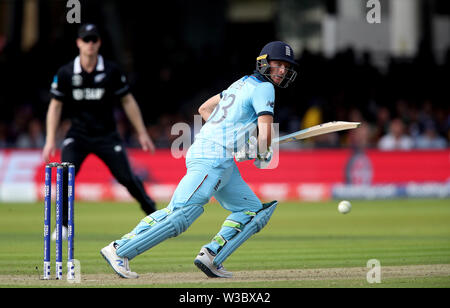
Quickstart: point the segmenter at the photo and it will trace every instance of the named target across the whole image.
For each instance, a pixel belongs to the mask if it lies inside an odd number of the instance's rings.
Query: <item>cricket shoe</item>
[[[112,268],[119,276],[123,278],[134,279],[139,277],[137,273],[131,271],[129,266],[129,262],[128,258],[124,257],[124,258],[118,256],[116,252],[116,247],[114,247],[114,241],[107,246],[101,249],[100,253]]]
[[[68,238],[68,228],[66,226],[62,226],[62,230],[61,239],[63,240],[67,240]],[[56,227],[55,230],[52,232],[51,237],[52,241],[56,241]]]
[[[207,248],[203,247],[200,251],[195,260],[194,259],[194,264],[209,277],[214,278],[231,278],[233,273],[226,271],[222,264],[216,267],[213,263],[214,257]]]

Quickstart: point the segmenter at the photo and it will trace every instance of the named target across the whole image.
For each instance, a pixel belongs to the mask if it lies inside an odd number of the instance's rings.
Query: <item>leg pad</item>
[[[215,257],[213,261],[214,265],[218,266],[223,263],[226,258],[230,255],[243,243],[254,234],[260,231],[266,225],[274,211],[278,202],[274,201],[267,204],[254,216],[252,220],[245,225],[241,232],[237,233],[235,237],[230,240],[228,240]]]
[[[177,236],[183,232],[202,214],[204,210],[202,206],[191,205],[177,209],[174,212],[166,211],[167,215],[163,215],[162,210],[156,212],[147,217],[152,218],[151,225],[147,230],[132,237],[124,244],[121,244],[117,250],[117,254],[121,257],[126,257],[130,260],[136,256],[142,253],[163,241],[169,238]],[[154,220],[152,216],[156,216]]]

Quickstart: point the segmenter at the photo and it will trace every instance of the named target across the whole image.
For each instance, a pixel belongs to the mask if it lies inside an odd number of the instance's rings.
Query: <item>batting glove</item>
[[[240,162],[257,158],[257,143],[258,145],[257,139],[255,136],[251,136],[248,141],[238,152],[233,153],[234,156],[237,162]]]
[[[260,153],[257,154],[257,158],[255,159],[254,164],[257,168],[262,169],[266,169],[269,164],[273,156],[273,151],[272,147],[269,147],[269,148],[266,152]]]

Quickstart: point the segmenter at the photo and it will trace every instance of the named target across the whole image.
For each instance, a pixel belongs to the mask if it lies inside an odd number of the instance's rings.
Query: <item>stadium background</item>
[[[277,91],[276,122],[280,123],[280,134],[331,120],[362,121],[362,128],[348,133],[338,133],[287,145],[280,154],[280,170],[263,182],[255,169],[247,164],[242,164],[244,176],[257,192],[268,198],[317,200],[350,198],[449,197],[450,94],[447,88],[450,77],[450,6],[448,1],[401,0],[379,1],[381,9],[381,23],[370,24],[366,17],[371,8],[365,5],[370,1],[348,0],[324,1],[316,0],[304,1],[284,0],[176,1],[157,3],[142,1],[81,1],[81,22],[93,22],[99,25],[103,36],[102,55],[119,63],[128,76],[135,96],[142,110],[147,127],[158,149],[156,156],[144,155],[139,151],[131,127],[121,110],[117,110],[119,129],[129,149],[133,166],[144,180],[150,193],[160,200],[167,200],[185,170],[183,159],[173,159],[168,149],[177,136],[170,133],[172,125],[179,122],[193,123],[193,115],[204,100],[222,90],[233,81],[254,69],[255,57],[266,42],[277,39],[284,40],[293,46],[299,65],[299,76],[294,85],[284,91]],[[51,80],[58,67],[77,56],[75,41],[78,24],[69,24],[66,19],[68,1],[44,0],[0,0],[0,201],[34,201],[41,198],[43,162],[39,159],[45,136],[44,127]],[[117,189],[105,166],[94,157],[89,157],[77,181],[77,198],[91,200],[128,200],[127,195]],[[403,125],[404,133],[412,142],[409,148],[380,148],[380,140],[390,132],[391,124],[398,125],[398,118]],[[70,122],[64,120],[60,132],[60,142]]]

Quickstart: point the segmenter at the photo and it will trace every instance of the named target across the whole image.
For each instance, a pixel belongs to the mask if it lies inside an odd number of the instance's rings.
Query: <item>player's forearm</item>
[[[271,145],[272,136],[271,135],[271,126],[273,122],[273,117],[269,115],[263,115],[265,116],[260,116],[258,119],[258,151],[259,153],[263,153],[267,151]]]
[[[56,139],[56,133],[60,120],[62,109],[62,102],[59,101],[53,98],[50,102],[47,114],[46,121],[46,138],[47,142],[52,142],[54,143]]]
[[[202,117],[204,121],[207,121],[216,107],[220,101],[220,95],[218,94],[210,98],[204,103],[199,107],[198,111],[199,113]]]
[[[258,135],[258,151],[259,153],[263,153],[267,151],[271,145],[271,133],[269,128],[267,131],[267,132],[261,134],[260,132]]]
[[[122,98],[122,103],[125,113],[135,129],[138,134],[142,133],[146,133],[146,128],[143,121],[141,112],[137,103],[133,96],[130,93]]]

